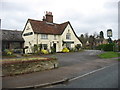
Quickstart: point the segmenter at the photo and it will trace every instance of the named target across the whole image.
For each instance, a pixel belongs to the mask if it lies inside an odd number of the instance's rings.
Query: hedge
[[[112,43],[108,44],[103,44],[96,47],[96,49],[100,50],[109,51],[114,51],[115,43]]]

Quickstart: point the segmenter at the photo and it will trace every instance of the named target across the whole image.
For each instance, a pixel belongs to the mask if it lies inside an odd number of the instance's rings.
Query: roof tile
[[[65,28],[68,24],[70,22],[66,22],[61,24],[52,23],[44,21],[35,20],[31,19],[28,19],[28,20],[30,23],[34,32],[36,33],[47,34],[60,35],[62,34]]]

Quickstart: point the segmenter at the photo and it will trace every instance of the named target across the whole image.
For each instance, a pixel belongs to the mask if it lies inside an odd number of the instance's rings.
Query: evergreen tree
[[[100,38],[104,38],[104,34],[103,31],[100,31]]]

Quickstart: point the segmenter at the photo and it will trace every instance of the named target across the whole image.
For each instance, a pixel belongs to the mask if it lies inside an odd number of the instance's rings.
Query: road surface
[[[86,50],[82,52],[78,52],[64,53],[58,53],[51,55],[44,55],[44,57],[54,57],[58,58],[59,64],[59,66],[69,66],[79,63],[86,62],[90,60],[94,60],[99,58],[97,55],[101,53],[103,53],[103,51],[97,50]]]
[[[115,64],[102,70],[96,72],[87,76],[80,78],[79,78],[76,80],[70,81],[69,83],[65,84],[63,84],[51,87],[52,88],[118,88],[118,64]]]
[[[53,86],[46,87],[42,90],[46,89],[49,88],[53,89],[51,88],[55,89],[56,88],[118,88],[118,64],[115,64],[111,66],[106,68],[93,73],[89,75],[87,75],[83,77],[77,79],[69,82],[67,83],[55,85]],[[37,89],[29,89],[32,90],[41,90],[43,89],[39,88],[35,88]]]

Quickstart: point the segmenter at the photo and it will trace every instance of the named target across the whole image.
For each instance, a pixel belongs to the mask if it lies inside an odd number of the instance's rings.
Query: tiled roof
[[[81,43],[83,42],[79,39],[72,27],[69,21],[59,24],[47,22],[46,21],[42,21],[30,19],[29,18],[27,22],[26,25],[29,21],[31,25],[34,32],[34,33],[47,34],[57,35],[61,35],[64,31],[68,24],[70,25],[76,37],[77,38],[78,38],[78,39]],[[24,32],[24,31],[23,30],[23,32]]]
[[[22,37],[22,31],[12,30],[3,30],[2,28],[2,41],[15,41],[24,42],[24,39]]]
[[[68,25],[69,21],[61,24],[52,23],[44,21],[34,20],[32,19],[28,19],[28,20],[30,23],[34,32],[36,33],[47,34],[61,35],[66,27]]]

